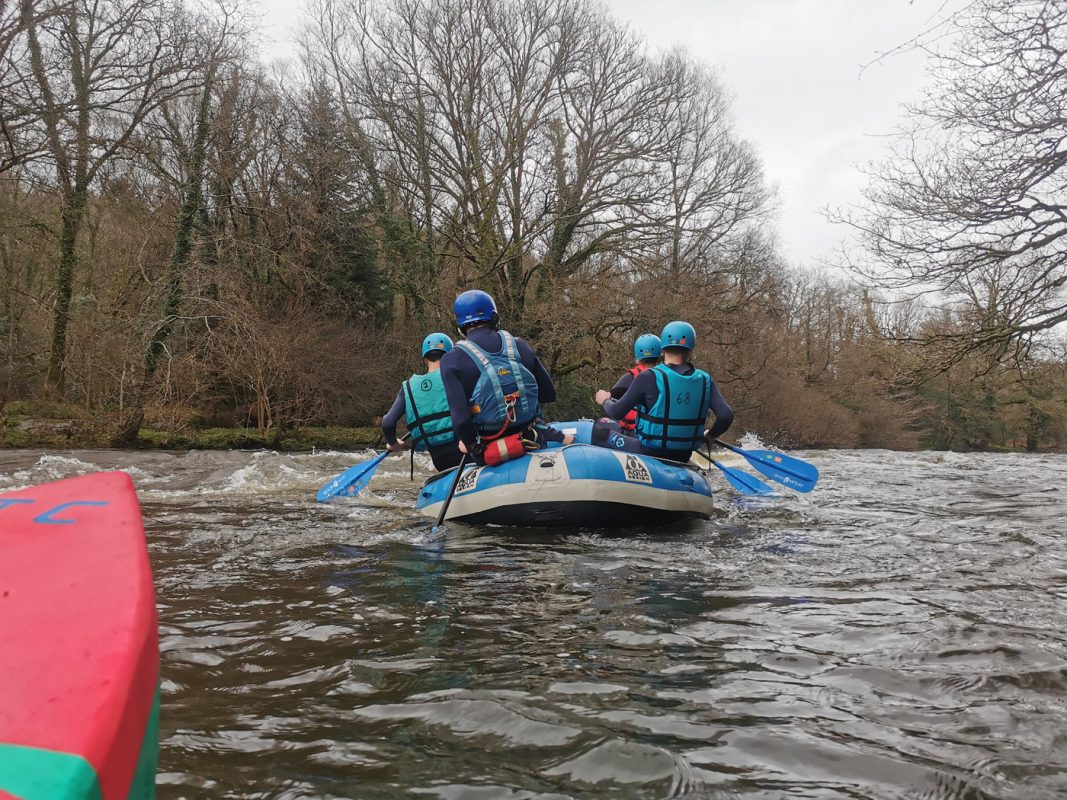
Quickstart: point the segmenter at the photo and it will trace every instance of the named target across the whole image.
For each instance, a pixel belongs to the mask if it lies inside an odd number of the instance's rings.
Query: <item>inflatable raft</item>
[[[88,475],[0,495],[0,687],[0,796],[36,800],[129,800],[153,797],[158,753],[159,657],[155,599],[140,511],[132,483],[124,472]]]
[[[687,519],[708,518],[713,510],[712,491],[706,475],[693,467],[577,442],[569,446],[545,449],[495,467],[465,467],[445,519],[467,522],[535,527],[550,526],[609,528],[660,525]],[[415,508],[428,517],[437,518],[455,475],[455,469],[433,475],[422,487]],[[553,423],[556,427],[576,435],[579,442],[588,442],[591,422]]]

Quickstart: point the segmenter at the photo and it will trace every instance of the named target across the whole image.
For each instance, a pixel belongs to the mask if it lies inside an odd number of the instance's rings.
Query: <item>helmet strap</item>
[[[459,327],[458,329],[463,336],[467,336],[469,331],[476,328],[488,328],[494,330],[498,330],[498,321],[495,314],[494,319],[490,321],[476,321]]]

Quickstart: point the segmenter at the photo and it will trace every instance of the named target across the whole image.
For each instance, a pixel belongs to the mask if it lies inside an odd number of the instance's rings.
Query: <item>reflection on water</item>
[[[103,468],[124,468],[135,478],[144,506],[159,595],[163,657],[163,733],[160,798],[580,798],[1055,798],[1067,796],[1067,566],[1062,534],[1067,457],[842,452],[806,453],[824,473],[815,494],[751,502],[721,493],[722,517],[662,531],[564,535],[451,525],[437,536],[410,510],[415,494],[400,460],[386,462],[365,498],[329,506],[314,504],[313,490],[354,460],[342,454],[80,452],[61,456],[11,450],[0,454],[0,487],[7,488]]]

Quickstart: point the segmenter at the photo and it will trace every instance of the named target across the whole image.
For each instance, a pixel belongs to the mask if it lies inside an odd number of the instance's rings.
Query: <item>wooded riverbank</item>
[[[307,425],[282,433],[276,430],[265,435],[254,427],[211,427],[193,420],[181,425],[169,427],[163,422],[141,428],[136,440],[123,448],[134,450],[231,450],[266,449],[284,452],[305,452],[319,450],[352,451],[382,447],[380,428],[372,426]],[[47,403],[35,404],[15,402],[0,410],[0,449],[100,449],[113,447],[113,437],[118,418],[116,414],[90,415],[68,406]],[[986,452],[1021,452],[1026,450],[1024,442],[1013,445],[987,447]],[[738,437],[746,431],[739,427],[730,433]],[[1045,448],[1042,452],[1063,452],[1062,448]],[[938,448],[912,447],[913,450]]]
[[[826,273],[798,268],[776,239],[774,177],[731,122],[730,89],[709,65],[685,50],[655,51],[599,3],[546,0],[380,0],[367,4],[320,0],[304,16],[299,58],[283,70],[264,67],[251,21],[166,0],[29,0],[0,9],[0,403],[55,401],[72,411],[5,424],[8,441],[41,445],[309,441],[307,431],[373,424],[420,361],[417,345],[428,331],[454,331],[451,304],[458,291],[478,287],[495,295],[504,327],[530,340],[558,384],[561,400],[546,412],[560,419],[596,414],[590,398],[630,366],[633,339],[676,318],[693,323],[701,343],[693,359],[716,379],[743,429],[784,447],[1047,450],[1067,447],[1067,278],[1062,151],[1064,77],[1058,65],[1067,37],[1067,5],[981,0],[948,21],[956,48],[931,56],[931,94],[910,113],[944,158],[915,162],[892,152],[871,177],[867,206],[841,214],[860,241]],[[1013,105],[1005,107],[996,88],[1011,84]]]
[[[127,445],[128,449],[200,450],[267,449],[288,452],[323,450],[354,451],[382,445],[380,429],[366,426],[308,426],[282,433],[275,431],[265,435],[254,427],[212,427],[190,423],[169,428],[163,424],[142,426],[135,441]],[[93,449],[110,448],[118,420],[117,415],[78,413],[76,409],[53,404],[12,403],[0,411],[0,448],[43,449]]]

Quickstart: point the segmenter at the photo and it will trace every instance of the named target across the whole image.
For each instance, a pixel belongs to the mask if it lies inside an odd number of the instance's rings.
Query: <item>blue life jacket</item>
[[[414,441],[416,451],[450,444],[456,441],[440,369],[421,375],[414,374],[403,384],[405,392],[405,421]]]
[[[710,410],[712,381],[708,374],[697,368],[688,376],[681,375],[665,364],[659,364],[650,370],[656,379],[659,396],[651,409],[640,407],[636,425],[636,436],[642,445],[651,449],[668,450],[692,450],[698,447],[702,441],[707,417]]]
[[[534,420],[539,410],[539,389],[533,374],[522,364],[514,337],[502,329],[499,333],[503,345],[500,353],[489,353],[468,339],[458,342],[455,346],[470,357],[479,370],[479,377],[470,400],[473,422],[480,436],[495,437],[512,424],[524,425]],[[513,410],[509,416],[509,406]]]

